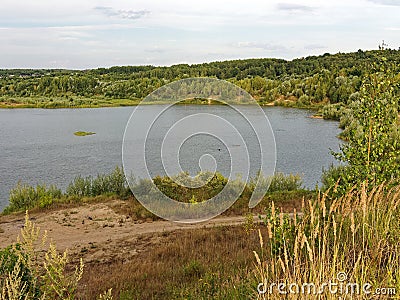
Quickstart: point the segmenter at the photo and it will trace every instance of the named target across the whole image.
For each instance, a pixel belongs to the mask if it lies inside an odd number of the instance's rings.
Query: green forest
[[[379,64],[384,58],[393,65],[393,71],[399,78],[400,62],[400,50],[361,51],[352,53],[327,54],[295,59],[290,61],[270,58],[237,60],[189,65],[181,64],[168,67],[144,66],[124,66],[86,70],[63,70],[59,69],[39,70],[26,69],[0,70],[0,107],[38,107],[45,108],[115,106],[134,105],[154,90],[170,82],[185,78],[196,77],[207,77],[223,79],[233,83],[247,91],[262,105],[273,103],[277,105],[304,107],[321,107],[327,104],[341,104],[346,105],[357,100],[363,77],[371,73],[375,64]],[[326,113],[335,116],[335,107],[331,112]]]

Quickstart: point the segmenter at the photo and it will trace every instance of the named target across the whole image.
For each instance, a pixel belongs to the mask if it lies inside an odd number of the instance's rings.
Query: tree
[[[375,67],[375,71],[365,76],[360,91],[360,99],[351,112],[355,125],[351,127],[347,143],[342,146],[339,153],[333,153],[335,157],[346,164],[347,166],[342,174],[338,189],[343,192],[354,186],[359,186],[365,184],[367,188],[385,181],[395,183],[399,183],[400,173],[400,146],[398,118],[398,101],[395,88],[397,83],[392,67],[386,63],[382,63],[379,67]]]

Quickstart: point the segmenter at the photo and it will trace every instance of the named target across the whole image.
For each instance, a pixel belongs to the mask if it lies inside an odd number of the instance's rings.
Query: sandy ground
[[[198,228],[207,228],[217,226],[231,226],[245,223],[244,217],[218,217],[206,222],[193,224],[182,224],[165,221],[153,221],[149,219],[145,221],[135,221],[128,216],[118,213],[112,208],[119,205],[122,200],[115,200],[105,203],[88,204],[78,207],[60,209],[46,212],[34,213],[30,215],[31,220],[40,228],[42,233],[47,230],[48,238],[55,243],[59,251],[67,249],[75,257],[83,257],[86,263],[99,263],[115,260],[126,260],[142,251],[150,244],[157,243],[163,233],[178,230],[188,230]],[[16,241],[24,222],[24,214],[5,216],[0,217],[0,247],[4,247]]]

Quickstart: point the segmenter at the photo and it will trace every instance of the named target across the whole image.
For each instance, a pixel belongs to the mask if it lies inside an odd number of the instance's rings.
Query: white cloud
[[[133,20],[141,18],[149,14],[150,12],[151,11],[143,10],[123,9],[114,9],[111,7],[98,6],[93,8],[96,10],[110,17],[118,17],[124,19],[128,19]]]
[[[314,8],[310,6],[294,3],[278,3],[277,6],[278,10],[284,11],[297,12],[309,12],[314,10]]]
[[[274,57],[289,58],[332,52],[375,48],[383,38],[393,47],[397,48],[399,24],[399,1],[391,0],[338,0],[334,1],[306,0],[256,0],[249,2],[238,0],[223,1],[205,0],[196,2],[175,0],[130,0],[71,0],[62,2],[49,0],[2,0],[0,16],[0,67],[57,67],[84,68],[122,64],[160,64],[164,65],[183,62],[189,63],[238,58],[259,57]]]

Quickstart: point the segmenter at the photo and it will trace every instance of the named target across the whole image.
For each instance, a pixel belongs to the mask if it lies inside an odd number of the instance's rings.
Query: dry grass
[[[146,249],[128,262],[124,263],[117,261],[105,264],[86,265],[79,295],[84,299],[95,299],[95,296],[111,287],[115,298],[128,299],[185,299],[189,298],[200,299],[207,297],[211,299],[247,299],[250,294],[255,294],[249,283],[249,278],[254,278],[252,271],[252,250],[257,246],[258,240],[255,234],[247,234],[242,227],[219,227],[210,229],[199,229],[191,231],[178,231],[161,234],[157,243],[150,244]]]
[[[345,299],[365,299],[367,295],[355,292],[351,295],[345,293],[351,291],[350,283],[358,284],[361,290],[365,284],[371,284],[370,292],[374,293],[376,288],[390,288],[400,294],[400,187],[388,190],[382,185],[369,192],[364,188],[359,191],[353,191],[344,196],[329,203],[324,195],[320,196],[318,200],[314,203],[309,202],[304,205],[302,218],[292,219],[285,218],[273,211],[266,221],[268,230],[260,231],[260,250],[255,252],[258,281],[265,283],[266,293],[258,295],[260,299],[280,299],[283,295],[278,292],[277,286],[270,288],[271,283],[282,283],[287,285],[285,290],[289,292],[288,285],[293,284],[293,291],[307,283],[313,283],[317,288],[330,281],[339,284],[338,274],[343,271],[347,277],[343,282],[345,289],[334,294],[325,286],[320,295],[308,294],[308,288],[302,293],[288,293],[284,299],[338,299],[338,295]],[[392,297],[385,295],[374,295],[370,294],[368,298],[375,299],[386,299]]]

